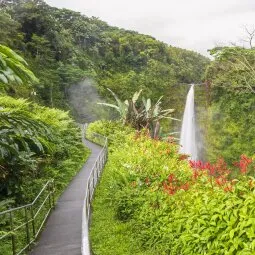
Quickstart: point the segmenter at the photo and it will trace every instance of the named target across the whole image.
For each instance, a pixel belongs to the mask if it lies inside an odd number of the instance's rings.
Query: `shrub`
[[[160,255],[173,254],[251,254],[255,253],[254,211],[255,205],[255,179],[244,174],[254,170],[254,161],[242,154],[240,161],[234,165],[242,172],[236,179],[231,179],[231,169],[222,158],[215,164],[188,161],[185,155],[178,155],[178,146],[172,142],[165,142],[150,139],[146,131],[139,133],[129,134],[119,142],[113,143],[109,159],[93,203],[92,225],[91,229],[92,247],[94,254],[156,254]],[[98,124],[94,124],[90,130],[95,130]],[[103,224],[107,224],[107,228],[102,228]],[[126,129],[122,128],[123,136]]]

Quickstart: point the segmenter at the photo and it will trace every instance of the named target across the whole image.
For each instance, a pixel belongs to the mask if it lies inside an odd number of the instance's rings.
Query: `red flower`
[[[235,162],[234,165],[234,166],[238,167],[241,173],[242,174],[246,174],[248,170],[249,165],[254,161],[252,159],[247,157],[247,156],[243,154],[240,156],[240,160],[239,162]]]
[[[188,182],[180,186],[180,189],[182,189],[186,191],[189,189],[189,183]]]
[[[224,190],[226,192],[231,192],[233,189],[234,188],[230,185],[229,185],[225,187]]]
[[[174,174],[170,174],[168,177],[168,182],[171,183],[176,180],[175,175]]]
[[[221,176],[219,178],[218,176],[215,180],[216,184],[220,186],[222,186],[227,182],[225,178]]]
[[[200,161],[193,161],[191,160],[189,161],[191,168],[203,171],[205,170],[208,171],[209,175],[213,176],[222,175],[227,175],[231,172],[230,171],[227,167],[227,165],[224,159],[219,159],[216,164],[212,164],[208,162],[204,163],[203,162],[199,160]]]
[[[193,172],[193,178],[196,180],[198,178],[199,174],[197,170],[195,169]]]

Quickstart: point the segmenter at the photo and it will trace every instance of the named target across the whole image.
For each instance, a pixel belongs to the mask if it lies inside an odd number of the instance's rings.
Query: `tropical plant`
[[[11,82],[18,83],[16,84],[21,84],[33,82],[38,82],[38,80],[35,76],[27,67],[28,65],[26,61],[12,50],[8,47],[0,44],[0,82],[7,84]]]
[[[162,109],[161,105],[163,96],[161,96],[158,100],[155,105],[152,105],[151,100],[152,99],[142,99],[143,103],[143,106],[142,117],[140,121],[142,124],[140,124],[140,129],[144,127],[148,128],[152,131],[151,136],[155,138],[159,136],[160,126],[160,120],[165,119],[169,119],[179,121],[178,119],[169,116],[176,110],[172,109]]]
[[[52,134],[49,127],[39,120],[35,119],[27,112],[16,109],[5,108],[1,105],[0,112],[0,174],[1,190],[9,186],[9,181],[12,180],[14,175],[19,176],[16,168],[14,172],[11,166],[17,164],[33,167],[34,160],[33,159],[34,155],[42,155],[50,149],[50,142],[52,139]],[[0,81],[7,83],[15,82],[19,84],[27,82],[37,82],[38,80],[31,71],[26,68],[27,64],[25,60],[9,48],[0,44]]]
[[[37,158],[42,157],[47,154],[51,154],[53,145],[53,135],[50,127],[41,121],[35,118],[27,112],[23,111],[6,109],[0,109],[0,180],[1,186],[0,193],[9,187],[11,182],[20,178],[23,174],[24,169],[30,169],[33,173],[36,169],[37,163]]]
[[[159,98],[155,105],[152,104],[151,99],[147,99],[143,98],[141,102],[138,101],[141,94],[142,90],[134,93],[132,99],[128,99],[122,102],[117,95],[113,91],[108,88],[108,89],[114,97],[116,101],[117,105],[106,103],[98,103],[98,104],[113,108],[119,112],[122,123],[126,125],[130,125],[139,131],[143,128],[148,128],[151,132],[151,136],[155,138],[158,137],[159,132],[160,128],[160,119],[169,119],[178,120],[169,116],[174,112],[174,109],[162,109],[161,105],[163,96]]]
[[[0,194],[0,198],[13,197],[18,204],[23,203],[34,197],[34,194],[38,192],[44,182],[51,178],[55,179],[57,190],[62,190],[79,168],[87,154],[81,142],[80,130],[66,112],[60,110],[47,108],[23,99],[16,99],[2,95],[0,98],[0,117]]]
[[[99,105],[103,105],[107,107],[113,108],[113,109],[117,110],[120,116],[120,118],[123,124],[127,124],[128,123],[127,114],[128,116],[129,106],[129,102],[128,100],[122,101],[119,98],[113,91],[108,88],[107,89],[113,96],[116,102],[116,105],[107,103],[98,103]],[[135,104],[141,92],[140,90],[140,92],[136,93],[138,92],[135,93],[132,99],[132,102]]]
[[[53,136],[51,131],[49,127],[40,121],[35,119],[31,117],[28,113],[20,111],[6,111],[5,109],[1,109],[0,112],[0,154],[3,159],[10,156],[14,157],[19,157],[21,152],[32,153],[30,152],[39,153],[45,153],[49,149],[49,141],[52,141]],[[47,143],[43,142],[47,140]]]

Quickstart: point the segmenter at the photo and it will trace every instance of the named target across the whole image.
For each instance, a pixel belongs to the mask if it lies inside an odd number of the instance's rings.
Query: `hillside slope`
[[[27,59],[33,71],[40,80],[39,84],[33,88],[37,93],[36,100],[46,105],[69,109],[68,97],[74,85],[86,78],[90,86],[95,86],[101,97],[108,100],[109,95],[106,91],[106,86],[115,91],[123,98],[129,97],[136,90],[143,89],[145,96],[155,99],[165,94],[165,106],[172,105],[176,98],[174,88],[175,86],[183,83],[200,82],[206,66],[210,62],[206,57],[194,52],[170,46],[149,36],[111,26],[95,17],[90,18],[77,12],[65,9],[59,9],[51,7],[41,0],[21,0],[17,1],[2,1],[2,7],[0,13],[1,34],[0,43],[7,45],[16,50]],[[6,91],[9,94],[25,97],[29,97],[31,90],[14,86]]]

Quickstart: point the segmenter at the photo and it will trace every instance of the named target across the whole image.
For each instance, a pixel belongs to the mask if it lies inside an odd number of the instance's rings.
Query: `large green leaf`
[[[33,73],[27,67],[27,63],[24,59],[9,48],[5,46],[0,44],[0,81],[1,81],[6,84],[12,82],[14,82],[18,84],[38,83],[38,80]]]

